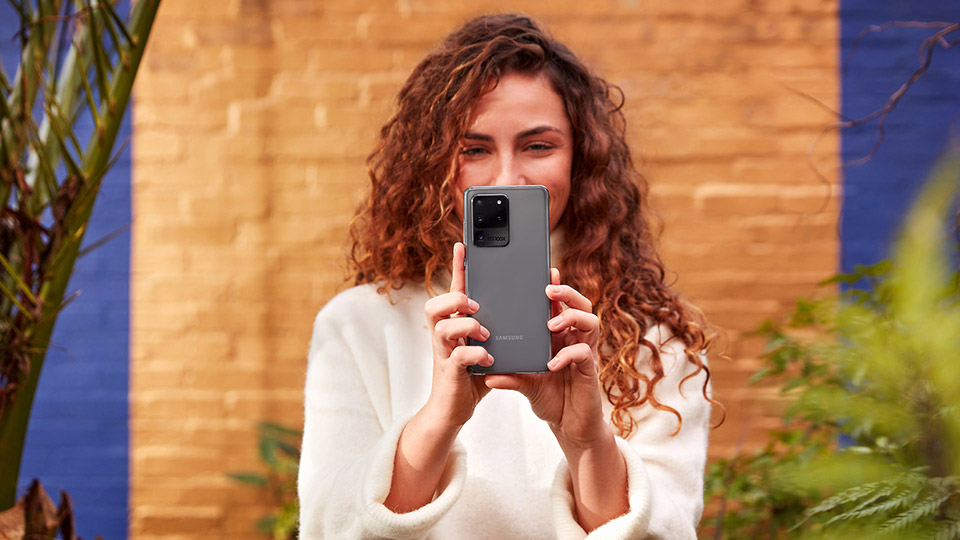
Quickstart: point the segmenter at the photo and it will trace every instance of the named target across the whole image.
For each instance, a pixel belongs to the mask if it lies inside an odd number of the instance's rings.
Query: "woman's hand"
[[[598,377],[598,361],[599,319],[593,314],[591,301],[570,286],[560,284],[559,271],[554,268],[551,272],[551,283],[545,291],[551,302],[552,319],[546,324],[553,333],[553,358],[548,364],[549,372],[541,374],[487,375],[486,380],[487,387],[520,391],[530,400],[533,412],[550,425],[561,444],[586,448],[612,433],[609,427],[603,420],[602,397]]]
[[[522,392],[529,400],[534,413],[550,425],[566,458],[571,476],[577,521],[587,532],[628,511],[626,466],[609,425],[603,420],[601,388],[598,377],[598,363],[599,319],[592,312],[592,303],[572,287],[560,284],[559,270],[551,269],[551,283],[545,292],[551,301],[552,318],[546,323],[553,334],[554,357],[548,364],[549,372],[540,374],[486,375],[486,385],[491,388],[512,389]]]
[[[489,331],[468,315],[477,312],[480,305],[466,297],[464,286],[464,244],[457,242],[454,247],[451,284],[449,292],[430,299],[425,303],[425,310],[432,337],[433,361],[432,387],[427,403],[412,417],[401,433],[395,457],[391,488],[384,502],[385,506],[398,513],[409,512],[428,504],[439,486],[441,476],[460,428],[470,419],[477,404],[490,391],[483,383],[483,377],[470,374],[466,368],[471,365],[490,366],[494,360],[481,346],[466,346],[466,337],[483,341],[489,336]]]
[[[465,295],[464,261],[465,247],[458,241],[454,246],[450,288],[449,292],[430,299],[425,303],[425,310],[432,337],[433,363],[433,373],[431,393],[424,409],[442,426],[458,429],[471,417],[477,404],[489,391],[482,376],[474,376],[467,369],[470,365],[491,366],[494,359],[483,347],[466,345],[466,337],[482,341],[489,337],[489,331],[470,315],[477,312],[479,305]]]

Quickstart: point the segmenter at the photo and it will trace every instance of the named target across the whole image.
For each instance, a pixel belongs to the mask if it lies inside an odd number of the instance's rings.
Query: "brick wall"
[[[313,316],[342,284],[342,257],[348,221],[365,185],[364,159],[402,81],[423,54],[468,16],[508,8],[533,14],[626,93],[631,141],[652,184],[654,203],[664,222],[663,255],[678,276],[677,287],[726,330],[729,360],[714,361],[716,392],[730,410],[727,421],[712,437],[711,455],[730,454],[746,424],[754,441],[777,406],[768,391],[743,388],[763,343],[744,335],[765,318],[781,314],[837,267],[836,138],[828,134],[807,154],[831,115],[797,92],[807,93],[834,109],[837,102],[836,0],[560,1],[452,3],[438,0],[309,1],[297,0],[164,1],[137,86],[133,172],[131,535],[136,538],[256,538],[251,524],[264,509],[260,494],[226,479],[227,471],[257,467],[255,421],[267,419],[293,425],[301,423],[303,375]],[[824,172],[823,180],[810,171],[811,160]]]

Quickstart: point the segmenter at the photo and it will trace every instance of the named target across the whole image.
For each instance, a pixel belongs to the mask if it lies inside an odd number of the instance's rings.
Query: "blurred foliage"
[[[255,472],[238,472],[227,474],[233,479],[245,484],[259,487],[268,491],[275,509],[257,522],[257,529],[276,540],[296,540],[298,532],[299,507],[297,497],[297,479],[299,463],[299,446],[302,435],[300,431],[276,424],[263,422],[259,426],[259,455],[267,470],[266,474]]]
[[[960,538],[960,303],[960,277],[944,226],[949,212],[956,212],[957,189],[960,184],[960,152],[954,150],[945,156],[908,217],[890,260],[833,277],[825,283],[842,286],[844,292],[826,298],[799,301],[786,328],[767,322],[759,331],[768,339],[764,366],[751,381],[778,381],[787,404],[782,429],[771,434],[766,447],[709,465],[704,488],[708,506],[717,515],[701,524],[703,538]]]
[[[138,0],[127,13],[112,1],[86,0],[9,0],[3,16],[16,16],[18,32],[5,38],[20,44],[19,63],[12,77],[0,61],[0,511],[14,506],[28,422],[42,367],[57,317],[74,296],[64,297],[76,260],[108,238],[84,246],[83,240],[103,179],[116,158],[114,149],[160,0]]]

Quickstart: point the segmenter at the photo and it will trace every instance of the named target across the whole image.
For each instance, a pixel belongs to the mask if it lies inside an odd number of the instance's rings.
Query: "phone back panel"
[[[466,248],[466,294],[481,305],[474,317],[492,333],[485,342],[470,340],[471,344],[482,345],[495,359],[491,367],[472,366],[470,370],[475,373],[516,373],[545,372],[551,356],[551,333],[545,325],[550,315],[550,304],[544,289],[549,283],[549,194],[544,186],[486,186],[468,188],[464,194],[464,241]],[[479,195],[503,195],[509,199],[509,241],[506,246],[482,247],[474,244],[473,198]]]

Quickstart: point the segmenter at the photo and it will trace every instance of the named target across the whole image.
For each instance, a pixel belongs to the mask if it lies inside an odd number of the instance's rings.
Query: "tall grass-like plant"
[[[960,539],[960,271],[955,267],[956,238],[951,241],[946,233],[947,216],[955,212],[960,181],[960,150],[948,152],[909,214],[891,260],[829,280],[850,286],[839,297],[799,302],[788,330],[771,324],[762,329],[768,338],[767,365],[755,378],[778,378],[789,402],[783,430],[773,435],[766,449],[713,464],[706,479],[707,495],[720,510],[716,519],[706,520],[702,532],[715,538],[913,538]]]
[[[131,91],[159,5],[159,0],[135,0],[129,13],[121,15],[111,0],[8,0],[19,21],[20,64],[11,78],[5,66],[0,73],[0,200],[3,204],[0,216],[0,510],[14,506],[24,440],[35,392],[54,325],[65,304],[65,294],[100,185],[109,166]],[[88,118],[94,127],[88,137],[77,125],[80,118]]]

